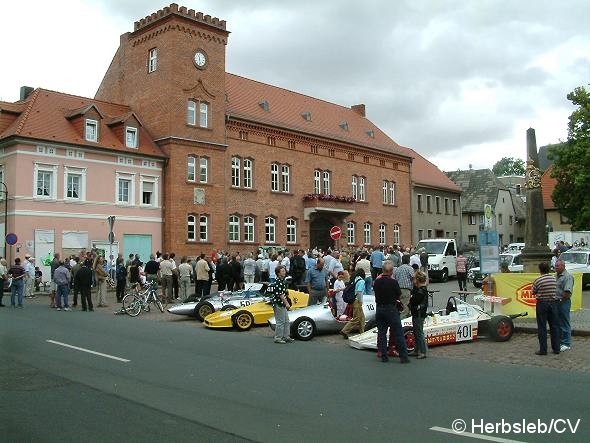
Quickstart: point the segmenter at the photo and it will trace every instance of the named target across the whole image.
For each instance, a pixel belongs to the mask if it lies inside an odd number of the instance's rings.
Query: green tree
[[[510,157],[505,157],[495,163],[492,169],[493,173],[497,177],[508,175],[525,175],[525,164],[523,160]]]
[[[577,107],[569,117],[567,142],[555,146],[549,150],[549,158],[554,161],[552,177],[556,178],[557,182],[552,198],[557,208],[561,214],[569,218],[573,230],[588,230],[590,226],[590,93],[583,87],[579,87],[567,95],[567,99],[571,101]]]

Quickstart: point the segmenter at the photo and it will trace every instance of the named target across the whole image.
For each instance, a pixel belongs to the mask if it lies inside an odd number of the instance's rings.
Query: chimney
[[[366,117],[365,106],[365,104],[357,104],[359,105],[355,105],[351,106],[351,109],[361,116],[364,117]]]
[[[20,91],[20,101],[22,101],[26,99],[34,90],[34,88],[27,86],[21,86]]]

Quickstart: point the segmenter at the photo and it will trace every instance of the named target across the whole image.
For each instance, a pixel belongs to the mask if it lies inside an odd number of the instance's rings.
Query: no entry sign
[[[16,234],[12,233],[8,233],[10,234],[7,234],[5,240],[8,245],[14,245],[18,242],[18,238]]]
[[[342,233],[341,228],[337,226],[333,226],[330,230],[330,236],[333,240],[337,240],[340,239]]]

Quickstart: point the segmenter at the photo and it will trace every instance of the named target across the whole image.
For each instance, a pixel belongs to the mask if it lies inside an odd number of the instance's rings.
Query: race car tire
[[[204,321],[204,318],[214,312],[215,312],[215,310],[212,304],[208,302],[204,301],[203,302],[199,302],[195,307],[194,312],[195,317],[200,321]]]
[[[512,337],[514,330],[514,325],[512,320],[510,317],[503,315],[497,315],[492,317],[489,321],[489,333],[491,338],[495,341],[501,342],[508,341]]]
[[[416,341],[414,333],[413,328],[407,326],[403,328],[403,333],[406,343],[406,345],[408,353],[410,353],[414,351],[416,347]]]
[[[482,284],[481,283],[477,283],[474,281],[473,283],[474,287],[479,288],[483,287],[482,286]]]
[[[244,311],[240,311],[232,317],[232,321],[234,328],[240,331],[247,331],[251,329],[254,324],[254,319],[251,313]]]
[[[449,273],[447,268],[444,268],[442,271],[440,279],[441,282],[446,282],[448,281]]]
[[[232,305],[226,305],[221,308],[221,311],[227,311],[237,309],[237,307]]]
[[[291,328],[291,335],[296,339],[302,341],[308,341],[312,339],[317,333],[317,329],[315,324],[313,320],[308,317],[301,317],[294,322]]]

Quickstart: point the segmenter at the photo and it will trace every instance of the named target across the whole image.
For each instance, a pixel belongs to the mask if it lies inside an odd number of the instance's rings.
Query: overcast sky
[[[412,148],[444,170],[490,167],[503,156],[526,157],[525,129],[535,127],[539,146],[567,138],[567,119],[573,108],[565,96],[577,86],[587,86],[590,72],[590,0],[545,1],[541,0],[189,0],[178,4],[227,20],[230,35],[227,50],[227,71],[343,105],[366,104],[368,117],[398,143]],[[133,22],[171,3],[154,0],[96,0],[92,1],[30,0],[22,3],[13,1],[3,3],[0,33],[3,49],[0,77],[0,100],[16,101],[21,84],[93,97],[119,43],[119,35],[133,29]]]

